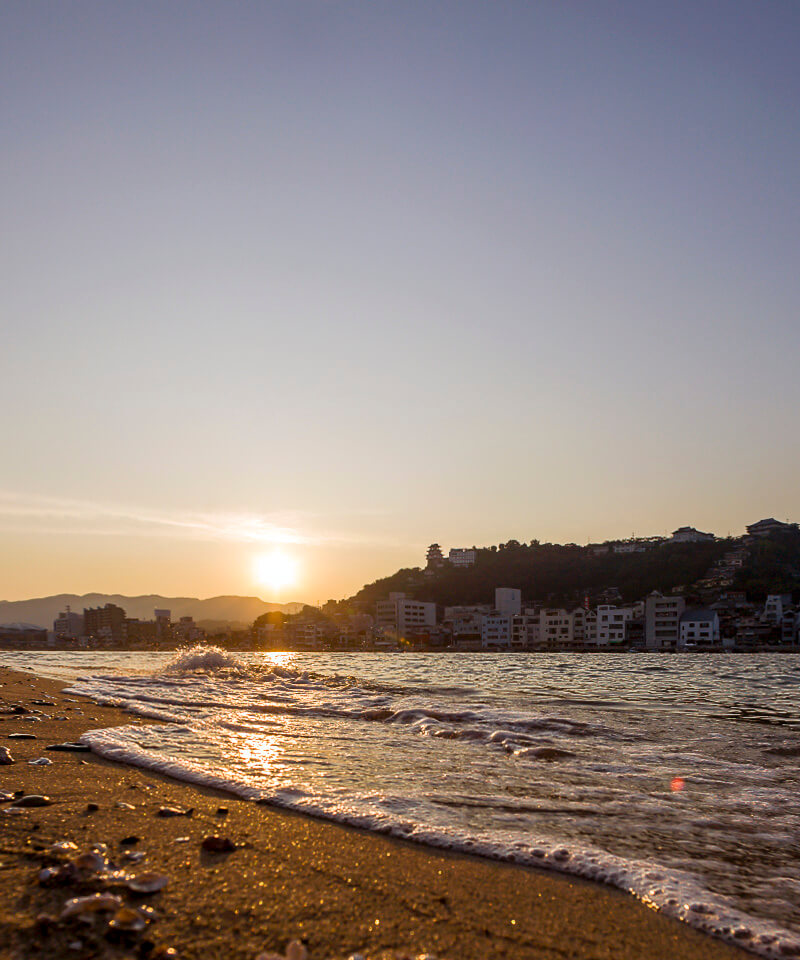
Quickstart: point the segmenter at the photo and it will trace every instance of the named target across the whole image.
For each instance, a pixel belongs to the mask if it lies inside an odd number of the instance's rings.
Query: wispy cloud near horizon
[[[311,514],[280,512],[269,514],[220,511],[216,512],[166,511],[127,505],[119,505],[0,490],[0,531],[98,536],[134,536],[233,542],[245,544],[322,546],[326,544],[379,542],[379,538],[368,538],[341,532],[308,530],[314,520]]]

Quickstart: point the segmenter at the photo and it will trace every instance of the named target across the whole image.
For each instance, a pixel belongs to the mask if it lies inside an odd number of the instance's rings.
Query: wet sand
[[[11,802],[0,803],[0,958],[159,958],[171,947],[182,960],[254,960],[262,950],[283,952],[289,939],[302,939],[312,960],[343,960],[355,952],[370,958],[414,957],[427,953],[443,960],[468,960],[493,957],[598,960],[659,960],[685,957],[700,960],[738,960],[745,953],[661,915],[621,892],[576,879],[429,849],[256,804],[102,760],[90,753],[62,753],[45,750],[46,745],[77,740],[86,729],[141,722],[121,711],[61,694],[62,684],[0,667],[0,712],[15,704],[51,719],[25,720],[30,714],[0,713],[0,745],[9,748],[16,763],[0,766],[0,791],[48,795],[54,803],[10,814]],[[147,897],[120,890],[126,903],[152,905],[158,916],[142,934],[108,934],[106,913],[92,923],[58,919],[67,899],[102,889],[98,882],[43,886],[38,872],[55,861],[47,852],[54,842],[73,841],[83,852],[98,842],[108,844],[110,858],[134,874],[153,870],[170,878],[166,888]],[[209,835],[230,839],[237,847],[229,853],[205,852],[200,845]],[[194,808],[191,816],[160,817],[161,807]],[[126,850],[146,853],[136,865],[121,859]],[[53,764],[35,767],[27,761],[47,756]],[[34,733],[37,739],[8,739],[12,733]]]

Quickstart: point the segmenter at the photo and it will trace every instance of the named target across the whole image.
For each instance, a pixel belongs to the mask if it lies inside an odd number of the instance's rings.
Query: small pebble
[[[36,759],[28,761],[29,764],[34,765],[41,766],[52,765],[53,761],[46,757],[41,757]]]
[[[98,811],[100,809],[98,803],[88,802],[86,808],[86,812],[90,813]]]
[[[14,760],[10,752],[7,747],[0,746],[0,765],[9,765],[14,763]]]
[[[24,740],[37,739],[37,735],[30,733],[12,733],[8,735],[8,739],[15,739]]]

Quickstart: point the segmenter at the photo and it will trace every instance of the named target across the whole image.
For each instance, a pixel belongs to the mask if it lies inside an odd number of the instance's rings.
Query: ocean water
[[[2,653],[4,664],[63,679],[74,693],[122,706],[151,722],[89,733],[83,738],[101,755],[288,808],[424,843],[583,876],[619,887],[668,914],[767,957],[800,956],[800,655],[600,654],[248,654],[237,657],[204,647],[177,654]]]

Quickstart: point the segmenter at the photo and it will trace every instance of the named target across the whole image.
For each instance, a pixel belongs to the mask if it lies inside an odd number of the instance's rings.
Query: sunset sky
[[[312,602],[349,595],[369,580],[424,562],[425,547],[487,545],[515,539],[566,542],[661,534],[685,523],[725,536],[764,516],[798,520],[800,299],[800,5],[793,0],[480,2],[43,2],[9,0],[0,6],[0,310],[0,600],[87,591],[205,596],[230,593]]]

